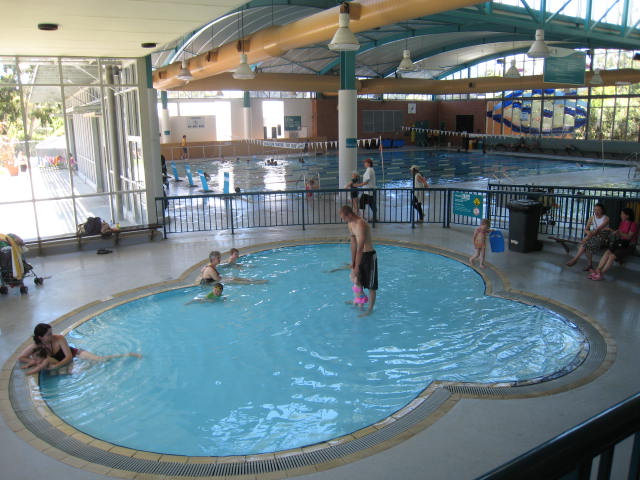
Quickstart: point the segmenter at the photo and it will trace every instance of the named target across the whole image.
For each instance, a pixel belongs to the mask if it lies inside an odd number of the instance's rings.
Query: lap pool
[[[247,455],[285,450],[321,442],[362,429],[399,411],[435,380],[482,383],[539,381],[566,373],[578,365],[588,345],[583,333],[571,322],[550,310],[484,294],[485,282],[477,272],[451,258],[399,246],[378,246],[380,287],[374,315],[358,319],[358,310],[344,303],[353,298],[347,270],[329,271],[350,261],[349,246],[343,243],[277,248],[242,257],[245,268],[222,271],[223,275],[269,279],[262,285],[225,285],[225,302],[185,304],[201,292],[200,287],[185,287],[145,296],[101,312],[67,333],[69,344],[100,354],[140,351],[145,357],[140,360],[128,358],[95,365],[76,360],[73,375],[40,376],[42,396],[56,415],[75,428],[99,439],[129,448],[176,455],[201,456]]]

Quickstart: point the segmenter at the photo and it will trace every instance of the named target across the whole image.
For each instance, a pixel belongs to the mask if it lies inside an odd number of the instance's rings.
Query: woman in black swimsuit
[[[88,351],[69,346],[64,336],[60,335],[56,335],[52,333],[52,328],[49,324],[39,323],[34,329],[33,339],[34,343],[23,350],[18,359],[21,362],[26,363],[32,361],[32,355],[37,348],[42,347],[47,351],[49,357],[54,358],[57,362],[54,367],[48,366],[47,369],[59,369],[64,366],[69,365],[74,357],[78,357],[86,360],[97,361],[103,361],[118,357],[133,356],[140,358],[141,354],[133,353],[115,355],[98,356]],[[45,361],[43,368],[48,365]],[[34,373],[39,370],[29,372]]]

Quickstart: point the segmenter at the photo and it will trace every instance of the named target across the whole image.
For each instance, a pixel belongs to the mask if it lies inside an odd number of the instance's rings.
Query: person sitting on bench
[[[598,266],[588,278],[598,281],[603,280],[604,273],[612,266],[614,261],[622,262],[624,258],[632,254],[636,248],[638,233],[638,225],[635,221],[635,216],[634,211],[630,208],[623,208],[621,212],[621,222],[618,229],[611,234],[609,247],[604,254],[601,259]]]
[[[592,258],[594,253],[598,253],[604,246],[608,239],[608,233],[607,229],[609,224],[609,218],[605,213],[605,209],[603,204],[597,203],[594,208],[594,213],[588,220],[584,230],[586,236],[584,237],[576,254],[566,265],[570,267],[575,265],[582,254],[586,254],[588,260],[588,264],[583,270],[588,271],[593,268],[592,263]]]

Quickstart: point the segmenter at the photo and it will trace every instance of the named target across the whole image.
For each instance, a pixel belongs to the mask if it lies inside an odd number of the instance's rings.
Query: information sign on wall
[[[204,117],[188,117],[186,121],[186,125],[188,129],[198,128],[205,128],[205,121]]]
[[[484,195],[476,194],[469,192],[454,192],[453,197],[453,214],[467,216],[478,218],[483,218],[483,213]]]
[[[301,116],[284,116],[284,130],[287,131],[297,131],[301,129]]]
[[[583,52],[576,52],[570,55],[561,57],[547,57],[544,62],[544,83],[558,83],[574,85],[585,85],[586,54]]]

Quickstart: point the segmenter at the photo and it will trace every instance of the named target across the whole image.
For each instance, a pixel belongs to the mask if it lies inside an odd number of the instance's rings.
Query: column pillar
[[[356,52],[350,51],[342,51],[340,55],[340,89],[338,93],[339,150],[339,188],[341,188],[350,181],[352,172],[357,169],[357,92],[355,86],[355,58]]]
[[[168,97],[166,91],[160,91],[161,99],[161,107],[162,105],[160,120],[159,118],[160,123],[161,143],[170,143],[171,132],[170,123],[170,118],[168,110]]]
[[[108,131],[109,146],[110,164],[112,172],[111,179],[111,190],[117,192],[122,190],[121,172],[122,170],[120,150],[120,141],[118,124],[117,105],[116,98],[114,90],[117,86],[116,81],[120,71],[120,67],[111,65],[107,65],[105,69],[106,99],[106,108],[105,112]],[[112,210],[113,220],[119,222],[123,217],[123,199],[121,193],[116,193],[113,197]]]
[[[250,92],[245,90],[243,101],[243,139],[249,139],[252,137],[251,120],[251,105]]]
[[[151,73],[151,63],[150,56],[138,59],[138,78],[140,117],[140,128],[144,168],[147,222],[151,224],[157,223],[155,198],[163,195],[159,128],[159,122],[157,110],[157,91],[153,89]]]

